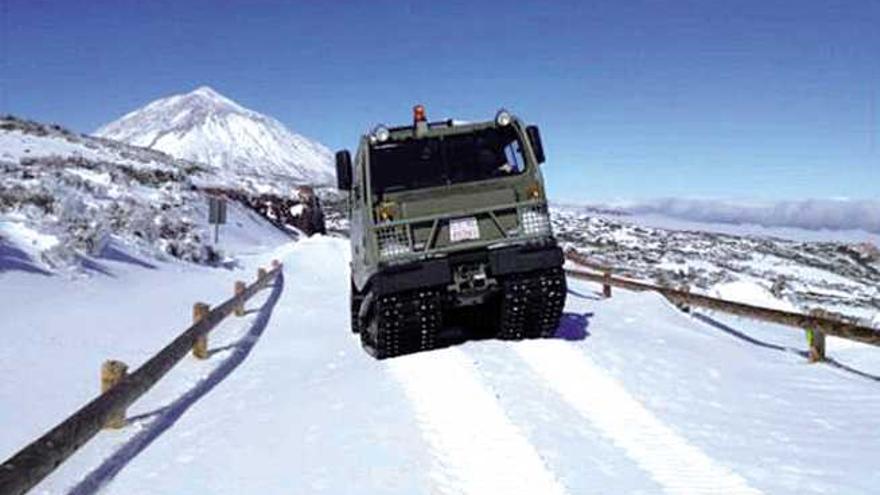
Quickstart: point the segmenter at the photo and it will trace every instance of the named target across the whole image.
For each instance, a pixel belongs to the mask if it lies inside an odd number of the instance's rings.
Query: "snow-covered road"
[[[806,365],[802,357],[743,341],[675,310],[658,296],[617,291],[610,301],[594,296],[595,287],[572,281],[566,308],[569,321],[580,322],[583,339],[521,342],[481,341],[380,362],[362,353],[356,336],[348,332],[347,241],[329,238],[313,238],[267,253],[285,260],[285,282],[267,325],[247,358],[120,471],[104,489],[105,493],[425,493],[520,494],[643,493],[875,493],[880,479],[875,463],[880,451],[880,383],[827,366]],[[232,356],[229,349],[216,353],[208,363],[185,362],[128,413],[132,416],[145,415],[125,431],[103,433],[39,487],[47,493],[64,493],[163,414],[163,408],[183,396]],[[724,321],[760,340],[802,349],[804,339],[795,332],[731,318]],[[219,327],[211,345],[223,348],[247,335],[261,314],[257,312]],[[868,373],[880,373],[878,351],[852,345],[840,351]],[[254,310],[271,296],[268,292],[254,302]]]

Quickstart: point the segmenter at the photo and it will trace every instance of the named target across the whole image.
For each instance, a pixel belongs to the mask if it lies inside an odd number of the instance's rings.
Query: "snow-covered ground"
[[[219,350],[206,362],[187,359],[128,412],[134,423],[122,431],[103,432],[41,485],[37,493],[88,493],[117,473],[102,493],[529,493],[876,493],[880,478],[875,462],[880,452],[880,353],[866,346],[829,342],[830,355],[846,366],[810,365],[796,351],[806,348],[801,332],[719,315],[687,316],[656,295],[615,291],[613,299],[601,300],[591,284],[573,281],[560,334],[573,338],[525,342],[481,341],[385,361],[368,358],[348,329],[347,240],[317,237],[294,243],[269,243],[242,257],[242,269],[226,271],[176,263],[156,269],[114,264],[114,276],[81,285],[51,283],[37,275],[20,272],[0,284],[4,346],[0,352],[0,457],[5,458],[96,393],[100,361],[113,357],[137,365],[188,324],[192,301],[218,302],[228,296],[234,279],[252,279],[254,267],[276,256],[285,262],[284,279],[254,299],[249,316],[226,320],[211,337],[211,347]],[[725,289],[741,296],[758,297],[744,286]]]
[[[880,201],[849,199],[808,199],[793,201],[735,201],[715,199],[662,198],[642,201],[618,201],[604,204],[580,205],[575,203],[559,204],[559,208],[587,210],[604,217],[657,228],[677,230],[687,230],[767,237],[775,237],[799,241],[873,242],[880,245]]]
[[[791,237],[810,238],[805,229],[761,228],[723,224],[711,225],[672,219],[647,218],[641,215],[621,215],[601,210],[557,206],[552,212],[554,228],[558,238],[595,262],[612,268],[624,276],[676,287],[687,286],[696,293],[717,294],[723,285],[735,289],[738,284],[774,293],[779,303],[805,313],[814,308],[821,308],[867,326],[880,315],[880,252],[874,244],[856,236],[857,242],[846,241],[848,233],[811,232],[817,239],[824,235],[823,240],[792,240],[785,235],[797,231]]]
[[[215,303],[230,297],[235,280],[253,281],[258,264],[267,265],[267,253],[291,240],[255,214],[235,206],[229,213],[229,224],[223,228],[219,245],[238,259],[238,263],[227,268],[213,268],[174,260],[160,261],[111,249],[90,262],[91,270],[76,278],[18,269],[0,272],[0,334],[4,342],[0,350],[0,421],[3,432],[0,436],[0,452],[7,454],[32,439],[95,395],[97,374],[102,360],[121,359],[132,364],[144,361],[191,323],[193,303],[200,301]]]

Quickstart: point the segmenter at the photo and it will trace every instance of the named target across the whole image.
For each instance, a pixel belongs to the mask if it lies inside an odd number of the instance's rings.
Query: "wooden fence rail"
[[[661,287],[641,282],[611,276],[607,268],[601,273],[592,273],[579,270],[567,269],[566,273],[572,277],[596,282],[608,287],[612,286],[635,291],[651,291],[659,293],[677,305],[685,307],[701,307],[768,322],[817,332],[873,345],[880,345],[880,330],[818,315],[809,315],[767,308],[729,301],[675,289]],[[578,254],[569,252],[565,257],[577,264],[581,263]]]
[[[123,377],[114,385],[35,441],[18,452],[0,466],[0,494],[18,495],[27,492],[59,466],[65,460],[108,424],[112,425],[127,408],[157,383],[171,368],[191,351],[199,340],[203,338],[226,317],[240,308],[256,293],[270,284],[282,268],[281,263],[273,262],[273,268],[268,271],[260,269],[257,281],[243,289],[237,288],[236,295],[210,311],[135,371]]]

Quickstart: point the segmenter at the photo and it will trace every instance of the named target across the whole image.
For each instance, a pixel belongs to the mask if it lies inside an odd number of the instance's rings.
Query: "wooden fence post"
[[[680,300],[677,304],[680,310],[686,313],[690,313],[691,309],[687,299]],[[679,290],[686,296],[690,294],[690,285],[685,283]]]
[[[240,297],[245,292],[246,288],[245,282],[241,281],[236,281],[234,287],[234,293],[235,297]],[[235,313],[236,316],[240,317],[245,315],[245,310],[244,301],[242,300],[240,304],[236,306]]]
[[[825,351],[826,347],[825,342],[825,334],[819,330],[811,329],[807,329],[807,338],[809,346],[809,362],[812,363],[821,362],[825,360]]]
[[[208,349],[207,334],[197,337],[192,349],[193,356],[199,359],[208,359]],[[210,305],[203,303],[196,303],[193,307],[193,323],[197,323],[207,317],[210,311]]]
[[[102,394],[106,392],[121,381],[127,374],[128,367],[124,362],[113,360],[109,360],[102,363],[101,374],[101,390]],[[112,416],[108,419],[104,427],[110,429],[118,429],[123,428],[126,424],[126,412],[124,408],[113,412]]]
[[[610,270],[606,270],[603,275],[604,279],[603,286],[603,294],[605,298],[612,298],[612,288],[610,284],[611,272]]]
[[[809,328],[806,330],[809,349],[809,363],[815,363],[825,361],[826,347],[826,334],[817,328]],[[814,309],[810,311],[810,316],[823,317],[827,317],[826,312],[821,309]]]

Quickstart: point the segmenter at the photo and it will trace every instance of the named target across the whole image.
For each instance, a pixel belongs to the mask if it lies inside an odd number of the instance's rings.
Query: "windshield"
[[[510,176],[521,173],[526,169],[522,145],[512,125],[499,128],[491,128],[475,132],[436,138],[413,139],[374,145],[370,150],[371,187],[374,193],[379,194],[401,190],[424,188]]]

